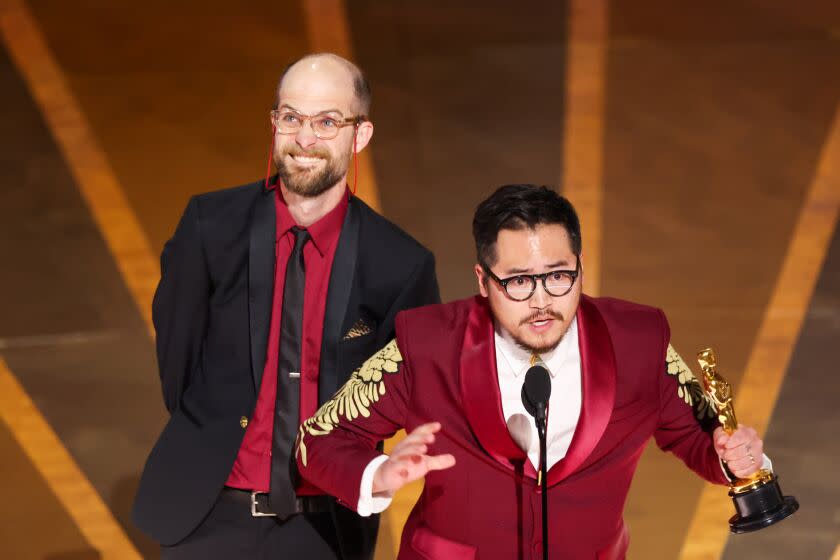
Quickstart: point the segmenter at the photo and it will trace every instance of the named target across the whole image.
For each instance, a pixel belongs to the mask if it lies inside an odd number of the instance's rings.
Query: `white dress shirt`
[[[551,383],[551,394],[549,400],[546,431],[547,465],[549,469],[566,455],[576,428],[581,410],[582,397],[581,380],[581,365],[576,318],[573,318],[566,334],[555,349],[539,355],[549,372]],[[531,366],[531,352],[522,348],[502,329],[497,325],[495,331],[496,360],[503,414],[514,439],[527,455],[535,470],[539,470],[539,441],[535,421],[526,410],[521,397],[521,392],[526,372]]]

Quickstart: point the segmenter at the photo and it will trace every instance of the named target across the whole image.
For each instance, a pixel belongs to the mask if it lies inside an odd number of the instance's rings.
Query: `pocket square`
[[[370,326],[361,319],[358,319],[354,325],[350,329],[343,337],[342,340],[348,340],[360,337],[369,334],[373,332]]]

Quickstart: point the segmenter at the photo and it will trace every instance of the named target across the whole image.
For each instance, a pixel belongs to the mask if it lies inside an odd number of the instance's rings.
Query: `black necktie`
[[[307,230],[294,227],[290,231],[295,235],[295,244],[286,266],[281,322],[277,385],[273,434],[270,491],[269,501],[272,509],[282,519],[296,512],[295,480],[292,459],[292,450],[299,424],[299,404],[301,361],[301,346],[303,331],[303,317],[305,274],[303,247],[310,238]]]

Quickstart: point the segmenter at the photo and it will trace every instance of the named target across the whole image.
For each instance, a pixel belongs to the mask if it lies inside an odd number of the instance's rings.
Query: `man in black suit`
[[[298,480],[290,456],[299,421],[308,417],[340,387],[363,360],[394,337],[394,316],[401,310],[440,301],[432,253],[348,192],[347,171],[352,158],[369,143],[374,127],[367,118],[371,91],[359,68],[334,54],[307,55],[286,69],[279,83],[276,108],[271,113],[278,178],[193,197],[161,258],[162,277],[152,305],[164,402],[172,416],[152,451],[143,472],[133,512],[137,526],[161,543],[163,559],[371,558],[378,521],[369,521]]]

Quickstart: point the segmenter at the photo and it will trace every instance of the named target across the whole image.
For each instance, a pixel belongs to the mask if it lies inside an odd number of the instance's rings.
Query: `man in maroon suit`
[[[543,187],[512,185],[502,187],[478,206],[473,224],[478,260],[475,270],[481,296],[402,312],[396,319],[396,337],[355,372],[342,389],[299,429],[297,460],[301,475],[364,516],[384,510],[394,492],[410,481],[425,477],[425,487],[403,530],[400,559],[532,559],[542,558],[541,495],[535,474],[539,459],[538,435],[521,398],[524,372],[538,360],[548,368],[552,388],[547,421],[548,510],[550,514],[549,551],[552,558],[623,559],[630,541],[621,514],[633,474],[648,439],[653,435],[659,447],[676,455],[703,478],[716,483],[727,483],[726,467],[736,477],[745,477],[762,467],[762,443],[753,428],[741,427],[729,437],[720,429],[711,434],[715,414],[696,379],[669,343],[669,325],[661,310],[609,298],[592,298],[581,294],[581,235],[577,216],[569,201]],[[376,450],[376,443],[404,427],[409,434],[387,457]]]

